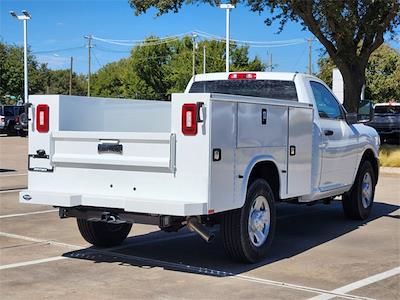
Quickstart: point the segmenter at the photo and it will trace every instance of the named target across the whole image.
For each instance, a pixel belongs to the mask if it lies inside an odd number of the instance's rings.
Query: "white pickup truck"
[[[345,215],[354,219],[366,219],[371,211],[379,171],[378,150],[380,142],[378,134],[373,128],[357,123],[357,114],[347,114],[325,83],[313,76],[295,73],[241,72],[237,73],[216,73],[197,75],[190,80],[185,93],[173,94],[171,102],[164,101],[124,100],[53,95],[30,96],[29,153],[28,189],[20,192],[20,202],[51,205],[59,208],[60,218],[75,217],[82,236],[95,246],[111,246],[123,243],[134,223],[155,224],[165,231],[176,231],[185,226],[196,232],[208,242],[214,237],[207,227],[219,224],[226,253],[237,261],[254,262],[263,258],[272,242],[276,225],[276,213],[275,206],[276,202],[305,203],[320,201],[328,202],[337,196],[341,196]],[[373,107],[368,106],[366,122]]]

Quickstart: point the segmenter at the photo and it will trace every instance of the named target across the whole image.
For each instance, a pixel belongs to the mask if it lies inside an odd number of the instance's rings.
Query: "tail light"
[[[36,113],[36,128],[38,132],[43,133],[48,132],[49,130],[49,109],[48,105],[44,104],[41,104],[37,106]]]
[[[15,123],[19,124],[20,118],[21,117],[17,116],[15,118]]]
[[[192,135],[192,136],[197,134],[197,105],[194,103],[191,103],[187,104],[183,104],[182,109],[182,133],[185,135]]]
[[[228,77],[229,80],[243,80],[256,79],[256,73],[230,73]]]

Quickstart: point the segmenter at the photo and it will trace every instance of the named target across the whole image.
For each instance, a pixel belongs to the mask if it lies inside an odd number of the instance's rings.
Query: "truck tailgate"
[[[52,165],[71,165],[71,166],[84,164],[87,165],[98,165],[135,167],[148,168],[162,168],[173,172],[175,165],[175,135],[168,133],[137,133],[121,132],[116,134],[115,132],[89,132],[67,131],[52,132],[51,141],[52,148],[51,159]]]

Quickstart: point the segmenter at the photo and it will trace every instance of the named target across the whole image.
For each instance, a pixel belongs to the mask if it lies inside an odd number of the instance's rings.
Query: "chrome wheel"
[[[248,226],[248,232],[250,240],[254,246],[259,247],[265,242],[268,236],[269,231],[270,227],[270,210],[269,205],[267,199],[263,196],[258,196],[252,203],[249,215]]]
[[[361,192],[362,204],[364,208],[368,208],[370,205],[372,201],[372,189],[373,191],[372,182],[372,178],[370,174],[368,172],[364,174],[362,182]]]

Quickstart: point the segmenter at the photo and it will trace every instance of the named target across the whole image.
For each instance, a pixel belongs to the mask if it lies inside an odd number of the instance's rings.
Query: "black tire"
[[[17,132],[16,131],[14,128],[15,124],[12,122],[10,122],[7,127],[7,136],[15,136]]]
[[[248,263],[248,262],[253,263],[258,261],[265,257],[272,243],[275,231],[276,223],[275,201],[273,191],[267,182],[262,179],[256,179],[251,183],[246,196],[246,202],[242,208],[226,212],[222,218],[221,227],[221,233],[225,251],[228,256],[235,260]],[[249,216],[254,202],[259,196],[263,196],[267,200],[270,214],[269,215],[269,230],[266,239],[261,245],[257,246],[251,240],[249,232]]]
[[[356,220],[365,220],[369,215],[371,211],[373,205],[375,189],[376,181],[372,165],[369,161],[363,161],[360,166],[356,176],[355,181],[350,191],[344,194],[342,198],[342,204],[344,213],[348,218]],[[371,189],[371,196],[369,201],[363,201],[363,180],[366,176],[370,176],[372,184]]]
[[[126,238],[131,230],[132,224],[127,223],[121,224],[113,224],[102,222],[89,221],[85,219],[77,219],[78,228],[82,236],[86,241],[95,246],[103,247],[107,247],[114,246],[121,244]]]

